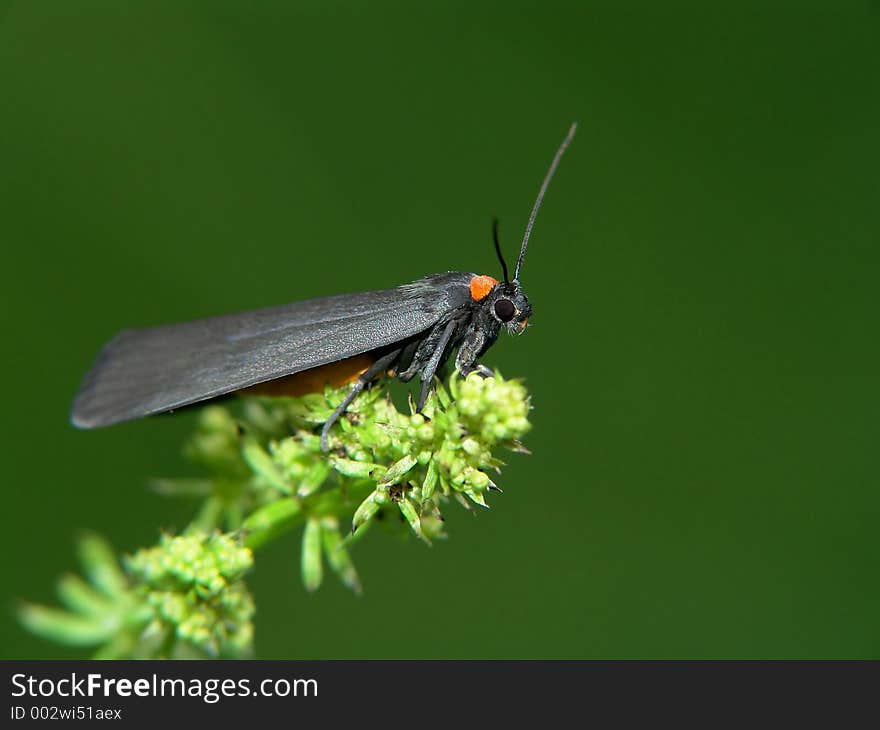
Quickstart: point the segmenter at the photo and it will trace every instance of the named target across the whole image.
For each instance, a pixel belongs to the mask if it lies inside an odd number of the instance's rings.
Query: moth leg
[[[394,367],[394,376],[403,382],[407,382],[414,377],[418,369],[418,363],[417,354],[419,347],[423,340],[414,340],[402,348],[401,353]]]
[[[471,372],[476,372],[484,378],[493,376],[494,374],[489,368],[482,364],[476,362],[477,357],[486,349],[486,340],[483,334],[477,330],[469,333],[460,346],[458,354],[456,358],[456,367],[463,377],[467,377]]]
[[[489,368],[482,364],[478,363],[468,367],[460,369],[460,372],[463,377],[467,377],[471,373],[475,372],[479,375],[484,378],[494,377],[494,372]]]
[[[396,349],[379,358],[364,372],[358,378],[345,398],[335,410],[324,424],[321,433],[321,450],[326,453],[329,449],[328,436],[331,428],[345,412],[358,395],[374,377],[385,371],[388,367],[399,355],[402,350]]]
[[[422,386],[417,408],[417,412],[421,413],[429,392],[433,383],[433,379],[442,359],[448,344],[456,328],[456,321],[450,320],[447,324],[429,360],[423,369],[421,374]]]

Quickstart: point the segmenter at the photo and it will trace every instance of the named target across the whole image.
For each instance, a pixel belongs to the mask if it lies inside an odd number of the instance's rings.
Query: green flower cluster
[[[148,620],[141,639],[168,647],[170,656],[185,654],[193,647],[198,653],[209,656],[240,656],[248,653],[252,642],[254,603],[242,579],[254,562],[251,550],[240,546],[230,537],[217,533],[210,534],[196,533],[175,537],[163,535],[158,546],[140,551],[125,561],[129,574],[136,585],[135,594],[142,604],[141,611]]]
[[[375,487],[354,513],[352,528],[356,530],[366,523],[384,506],[395,503],[415,534],[427,540],[442,535],[441,501],[451,496],[468,508],[468,501],[487,508],[484,491],[498,488],[487,472],[500,469],[502,462],[491,454],[498,445],[514,450],[524,450],[518,439],[530,428],[527,418],[529,404],[522,383],[495,378],[483,378],[475,374],[466,379],[452,378],[448,390],[438,385],[436,396],[422,413],[400,414],[387,399],[377,402],[364,419],[372,424],[373,439],[350,439],[351,431],[343,432],[339,442],[345,456],[331,458],[331,462],[339,472],[348,476],[367,476],[373,480]]]
[[[94,535],[85,535],[77,545],[86,580],[74,575],[67,575],[59,581],[58,591],[64,610],[26,603],[19,608],[19,617],[23,624],[35,633],[69,646],[98,646],[96,658],[242,657],[249,653],[252,642],[254,603],[241,579],[253,562],[251,551],[238,545],[228,535],[195,533],[182,536],[163,536],[158,546],[143,550],[123,560],[125,572],[105,541]]]
[[[185,454],[205,470],[204,478],[155,480],[154,486],[160,493],[201,500],[192,524],[178,536],[162,536],[158,545],[125,558],[122,569],[107,544],[91,535],[79,544],[87,580],[67,575],[58,584],[64,610],[26,604],[18,612],[23,623],[34,632],[71,646],[99,646],[98,657],[247,656],[252,644],[254,603],[242,579],[253,563],[253,550],[302,524],[301,573],[307,590],[316,590],[322,583],[325,565],[348,587],[358,593],[361,585],[348,550],[382,515],[399,514],[403,518],[383,521],[389,526],[402,525],[426,542],[444,536],[441,507],[452,498],[470,510],[473,503],[487,508],[486,491],[498,488],[491,477],[504,463],[494,454],[499,447],[526,453],[519,440],[528,430],[529,397],[521,382],[495,377],[452,377],[447,386],[439,385],[419,414],[410,400],[408,409],[398,411],[385,386],[377,386],[360,395],[330,432],[330,453],[323,453],[317,431],[346,395],[347,387],[297,398],[245,398],[237,415],[222,406],[203,407],[196,432],[185,447]]]
[[[465,379],[452,376],[448,388],[439,384],[420,415],[411,402],[406,413],[397,409],[386,390],[378,388],[360,396],[330,434],[331,454],[324,455],[312,426],[324,422],[345,395],[344,389],[298,399],[289,404],[289,421],[299,425],[294,437],[268,441],[264,452],[252,445],[248,461],[259,483],[293,496],[282,511],[275,502],[257,511],[245,521],[249,545],[263,543],[263,533],[274,534],[277,520],[301,516],[307,520],[338,516],[353,499],[359,497],[352,519],[352,532],[358,531],[387,509],[399,511],[414,533],[426,541],[443,536],[442,502],[451,497],[468,507],[471,502],[487,508],[485,491],[498,488],[487,472],[499,470],[503,462],[492,454],[500,446],[516,451],[526,451],[519,440],[529,429],[529,399],[521,382],[474,374]],[[320,566],[303,562],[305,584],[317,588]],[[306,530],[302,552],[319,560],[318,541]],[[347,538],[331,554],[325,546],[324,553],[331,565],[351,539]],[[348,568],[344,582],[353,586]]]

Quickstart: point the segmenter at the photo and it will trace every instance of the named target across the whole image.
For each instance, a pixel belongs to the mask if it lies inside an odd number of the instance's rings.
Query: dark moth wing
[[[105,346],[85,380],[74,403],[71,419],[80,428],[94,428],[178,408],[380,348],[418,335],[437,323],[447,313],[467,300],[470,274],[452,272],[434,275],[394,289],[328,297],[286,305],[160,327],[122,331]]]

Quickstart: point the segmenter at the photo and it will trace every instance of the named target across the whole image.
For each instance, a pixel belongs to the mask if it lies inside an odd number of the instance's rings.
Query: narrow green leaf
[[[320,522],[315,519],[309,519],[306,523],[303,535],[302,544],[301,565],[302,577],[305,588],[310,592],[317,590],[321,584],[323,575],[321,549],[322,545],[322,528]]]
[[[422,530],[419,515],[412,503],[407,499],[401,499],[397,504],[401,512],[416,535],[430,546],[430,542]]]
[[[434,392],[435,397],[443,409],[448,408],[452,402],[452,398],[447,388],[443,386],[443,384],[438,382],[438,384]]]
[[[467,497],[475,503],[482,507],[486,509],[490,508],[486,502],[481,492],[477,492],[472,490],[468,490],[464,492]]]
[[[243,529],[246,533],[244,542],[246,547],[254,549],[293,526],[299,521],[301,510],[300,502],[296,498],[290,497],[272,502],[260,508],[247,517],[243,524]]]
[[[343,458],[331,457],[330,461],[334,469],[345,476],[355,478],[372,478],[376,476],[384,474],[386,470],[385,466],[370,462],[357,461]]]
[[[387,503],[388,496],[384,489],[377,488],[360,504],[355,513],[352,520],[352,530],[355,531],[363,524],[371,519],[382,506]]]
[[[411,454],[407,454],[389,467],[382,478],[379,483],[380,486],[385,486],[397,483],[408,472],[418,463],[417,457]]]
[[[83,580],[79,576],[72,574],[66,574],[59,580],[57,589],[60,600],[72,612],[89,616],[100,617],[113,610],[114,603]]]
[[[324,459],[318,459],[311,467],[303,477],[297,489],[297,495],[302,498],[308,496],[316,491],[321,487],[328,477],[332,470],[331,466]]]
[[[77,546],[77,551],[85,573],[92,585],[109,597],[116,598],[125,594],[128,589],[128,580],[123,572],[109,543],[95,533],[86,533],[80,537]]]
[[[281,471],[274,462],[269,454],[264,450],[262,446],[253,439],[248,439],[242,449],[243,457],[254,473],[261,477],[270,485],[285,494],[290,494],[294,491],[287,481]]]
[[[438,479],[438,469],[436,460],[432,459],[428,462],[426,476],[422,486],[422,500],[425,501],[429,500],[432,496],[436,487]]]
[[[222,500],[217,497],[209,497],[203,503],[192,523],[191,527],[207,532],[218,526],[222,518],[224,505]]]
[[[340,544],[346,550],[359,541],[368,533],[373,521],[367,521],[354,531],[351,532],[344,536]]]
[[[18,618],[27,629],[45,638],[70,646],[92,646],[100,644],[111,638],[119,628],[118,622],[114,620],[100,621],[90,618],[85,618],[63,611],[33,604],[23,604],[18,611]]]
[[[357,594],[361,594],[361,584],[355,568],[348,552],[343,545],[343,540],[338,528],[338,521],[334,518],[326,518],[323,522],[322,533],[324,550],[328,563],[343,583],[345,585]]]

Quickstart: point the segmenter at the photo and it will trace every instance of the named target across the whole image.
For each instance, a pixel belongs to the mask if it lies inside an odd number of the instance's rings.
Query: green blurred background
[[[366,591],[358,600],[332,581],[311,597],[300,585],[298,536],[288,535],[261,554],[250,582],[258,598],[257,651],[262,658],[880,657],[880,492],[877,479],[880,348],[877,337],[880,143],[880,8],[867,2],[759,4],[722,10],[655,10],[654,4],[470,2],[453,3],[313,2],[94,3],[4,2],[0,8],[0,238],[3,244],[3,657],[79,656],[26,635],[11,617],[16,598],[52,602],[56,576],[77,566],[72,548],[78,530],[93,527],[125,552],[154,543],[159,529],[186,525],[193,505],[157,497],[146,488],[149,476],[191,473],[178,450],[195,423],[192,412],[90,432],[76,432],[66,421],[71,398],[100,345],[121,327],[163,323],[341,292],[390,286],[448,268],[498,274],[488,230],[495,213],[512,258],[541,176],[571,120],[582,124],[538,220],[522,279],[536,311],[526,337],[502,339],[484,361],[528,382],[535,408],[530,457],[512,456],[491,510],[473,517],[453,505],[446,513],[452,540],[430,549],[374,531],[354,552]]]

